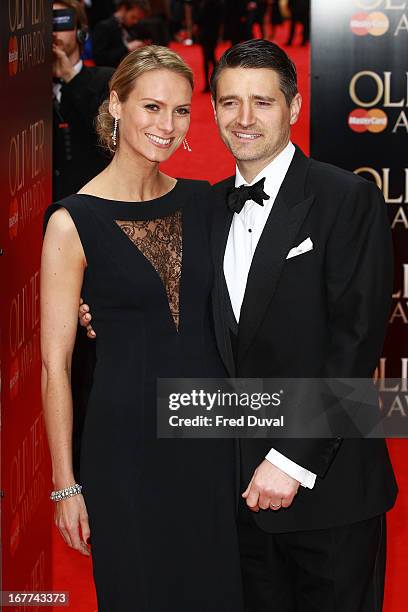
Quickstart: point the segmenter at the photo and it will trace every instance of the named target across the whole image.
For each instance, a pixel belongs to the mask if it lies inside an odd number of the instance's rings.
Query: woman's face
[[[120,103],[115,92],[111,92],[110,109],[112,116],[119,118],[119,145],[122,154],[141,156],[150,161],[159,163],[167,160],[180,145],[185,137],[190,125],[190,111],[192,92],[191,86],[185,77],[166,69],[156,69],[145,73],[138,77],[134,88],[125,103]]]

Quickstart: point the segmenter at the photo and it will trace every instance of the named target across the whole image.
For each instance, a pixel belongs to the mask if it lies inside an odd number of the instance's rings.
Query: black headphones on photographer
[[[78,24],[78,26],[76,34],[78,43],[82,46],[83,46],[89,36],[88,28],[86,25],[82,24],[82,25]]]
[[[79,45],[83,46],[89,36],[88,27],[85,21],[85,14],[83,19],[81,19],[81,14],[73,8],[68,8],[64,9],[57,9],[53,10],[53,32],[72,31],[76,29],[76,35]]]

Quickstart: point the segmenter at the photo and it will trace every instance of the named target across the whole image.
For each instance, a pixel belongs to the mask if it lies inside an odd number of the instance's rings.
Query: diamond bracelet
[[[50,497],[51,500],[56,502],[72,496],[81,493],[82,485],[75,483],[74,485],[60,490],[52,491]]]

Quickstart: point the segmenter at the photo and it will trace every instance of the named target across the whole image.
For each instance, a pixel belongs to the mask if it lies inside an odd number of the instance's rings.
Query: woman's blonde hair
[[[137,78],[143,74],[150,71],[160,69],[166,69],[182,76],[186,78],[193,89],[194,85],[194,79],[192,70],[177,53],[165,47],[153,45],[149,45],[136,50],[128,54],[122,61],[113,75],[109,83],[109,91],[116,91],[120,102],[125,102],[129,96],[135,85]],[[109,111],[109,98],[101,104],[96,120],[96,129],[101,145],[113,155],[118,147],[113,145],[112,136],[114,124],[114,119]],[[119,139],[119,133],[116,138]]]

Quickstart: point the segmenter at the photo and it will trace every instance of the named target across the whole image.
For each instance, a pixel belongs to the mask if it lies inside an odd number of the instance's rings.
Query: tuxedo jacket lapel
[[[235,376],[235,366],[228,325],[226,318],[227,313],[226,309],[227,299],[229,299],[228,292],[225,280],[223,266],[224,255],[232,219],[233,213],[228,209],[226,201],[228,189],[234,186],[234,177],[230,177],[214,190],[214,194],[216,199],[212,227],[212,251],[214,266],[215,281],[212,296],[214,324],[217,344],[225,366],[230,376]]]
[[[305,181],[309,163],[308,159],[298,148],[277,196],[266,224],[255,251],[249,273],[240,316],[239,331],[238,362],[243,358],[251,343],[272,299],[289,250],[293,247],[294,241],[307,214],[314,201],[314,195],[305,198]]]

